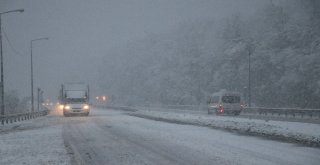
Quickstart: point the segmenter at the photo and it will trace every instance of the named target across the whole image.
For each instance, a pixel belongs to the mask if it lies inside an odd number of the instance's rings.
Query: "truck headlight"
[[[62,110],[64,109],[64,105],[62,103],[60,106],[59,104],[59,109]]]
[[[84,105],[83,109],[88,110],[89,109],[89,105]]]
[[[71,107],[68,105],[67,104],[64,108],[67,110],[69,110]]]

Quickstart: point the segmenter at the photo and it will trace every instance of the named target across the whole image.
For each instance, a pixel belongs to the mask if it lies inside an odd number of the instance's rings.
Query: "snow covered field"
[[[240,118],[228,116],[218,116],[202,114],[191,113],[155,111],[140,110],[129,114],[136,116],[158,120],[176,123],[187,124],[212,127],[219,129],[223,129],[251,135],[257,135],[272,138],[293,142],[311,145],[316,146],[320,146],[320,124],[301,123],[297,122],[278,121],[264,120],[254,119]]]

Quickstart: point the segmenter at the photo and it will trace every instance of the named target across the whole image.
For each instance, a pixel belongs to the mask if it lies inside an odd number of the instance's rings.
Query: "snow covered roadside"
[[[2,126],[0,126],[0,165],[23,164],[31,164],[35,165],[39,164],[54,165],[64,165],[71,164],[70,159],[64,145],[64,141],[62,135],[62,125],[53,124],[53,122],[47,122],[50,121],[56,121],[57,117],[53,116],[47,117],[42,117],[31,120],[16,123]]]
[[[251,135],[256,135],[275,139],[304,144],[315,146],[320,146],[320,124],[300,123],[296,122],[276,121],[269,121],[254,119],[239,118],[235,117],[227,116],[219,116],[200,114],[194,114],[171,112],[148,111],[142,110],[138,110],[140,111],[129,113],[129,114],[134,116],[175,123],[197,125],[202,126],[206,126],[214,128],[237,132],[239,133]]]

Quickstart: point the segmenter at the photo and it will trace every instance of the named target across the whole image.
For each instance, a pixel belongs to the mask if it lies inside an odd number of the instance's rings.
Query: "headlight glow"
[[[67,110],[71,109],[70,108],[69,104],[68,106],[67,104],[64,108]]]
[[[89,106],[88,105],[84,105],[83,109],[87,109],[85,110],[89,109]]]

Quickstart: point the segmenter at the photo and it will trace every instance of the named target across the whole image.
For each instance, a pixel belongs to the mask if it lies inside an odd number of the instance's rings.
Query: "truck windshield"
[[[85,91],[71,90],[70,91],[66,91],[66,98],[69,99],[84,99],[88,96],[86,96],[86,92]]]
[[[69,102],[75,102],[79,103],[82,102],[86,102],[87,101],[86,98],[67,98],[66,101]]]

